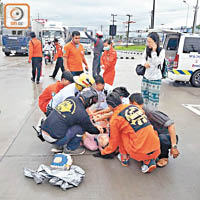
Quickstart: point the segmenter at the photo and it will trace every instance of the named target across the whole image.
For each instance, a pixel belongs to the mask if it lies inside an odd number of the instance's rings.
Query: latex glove
[[[105,71],[103,64],[100,68],[101,69],[100,72],[100,76],[104,76],[103,75]]]
[[[102,127],[98,125],[96,125],[96,127],[99,131],[101,135],[102,133],[103,135],[104,131],[103,127]]]

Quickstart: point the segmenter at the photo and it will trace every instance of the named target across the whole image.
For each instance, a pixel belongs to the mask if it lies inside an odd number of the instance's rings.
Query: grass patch
[[[140,51],[140,52],[144,51],[146,46],[144,45],[136,46],[138,45],[132,45],[127,47],[125,46],[115,46],[115,50],[131,51]]]

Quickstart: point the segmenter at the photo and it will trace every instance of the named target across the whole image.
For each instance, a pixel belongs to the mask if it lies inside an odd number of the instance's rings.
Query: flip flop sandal
[[[164,158],[160,159],[157,163],[157,167],[161,168],[165,167],[168,163],[168,158]]]

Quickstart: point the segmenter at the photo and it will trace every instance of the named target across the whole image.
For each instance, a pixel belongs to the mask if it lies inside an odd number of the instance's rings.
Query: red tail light
[[[179,56],[178,53],[175,57],[173,65],[173,69],[177,69],[178,67]]]

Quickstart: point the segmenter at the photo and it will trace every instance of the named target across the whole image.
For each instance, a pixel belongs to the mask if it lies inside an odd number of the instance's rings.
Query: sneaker
[[[31,77],[32,82],[34,82],[36,81],[32,78]]]
[[[127,167],[129,164],[129,158],[127,159],[123,159],[120,153],[117,155],[118,160],[121,162],[121,165]]]
[[[39,84],[41,82],[37,81],[36,84]]]
[[[62,153],[64,149],[63,146],[53,145],[53,149],[52,147],[51,152],[56,153]]]
[[[48,76],[54,79],[56,78],[52,75]]]
[[[156,170],[156,163],[154,159],[150,159],[152,160],[144,161],[142,166],[141,167],[141,171],[144,173],[149,173],[153,171],[155,168]]]
[[[67,149],[67,146],[64,150],[64,153],[71,155],[81,155],[85,153],[85,148],[81,147],[78,148],[74,150],[71,150]]]

